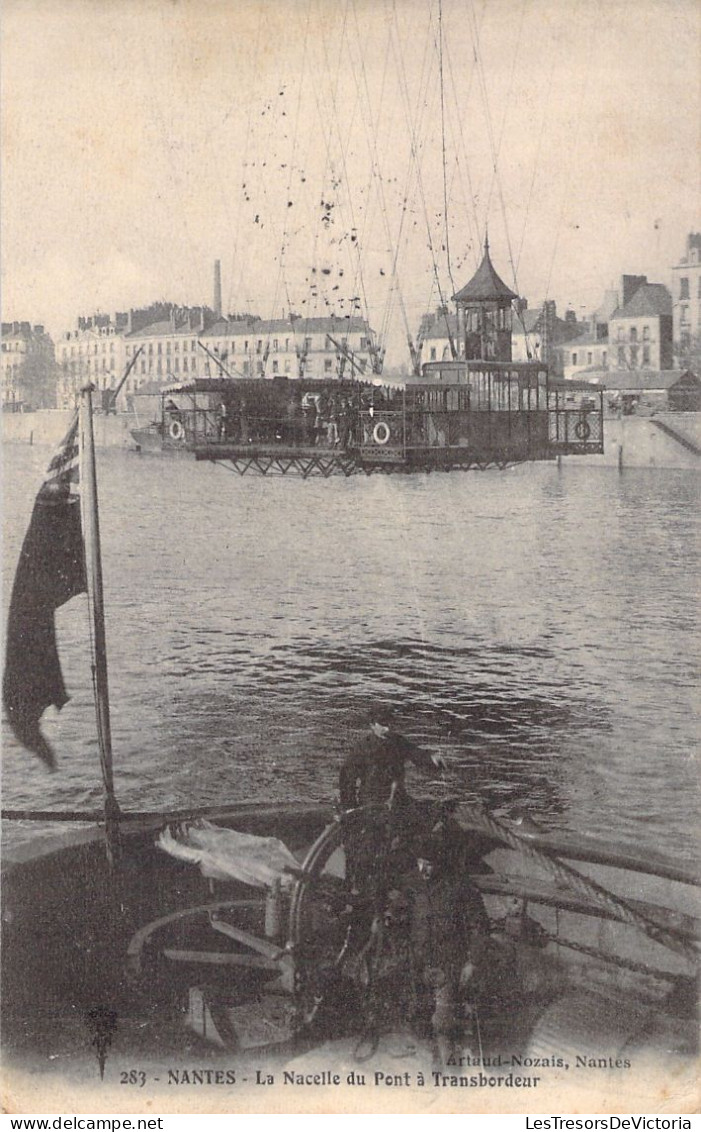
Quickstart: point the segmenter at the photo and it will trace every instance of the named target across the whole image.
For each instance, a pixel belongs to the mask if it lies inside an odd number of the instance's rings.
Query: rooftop
[[[637,289],[629,301],[623,306],[616,309],[611,317],[611,321],[619,318],[672,316],[672,298],[667,288],[662,284],[652,284],[646,283]]]
[[[458,303],[467,303],[483,301],[510,301],[517,298],[516,294],[506,285],[496,272],[489,256],[489,246],[488,239],[485,239],[484,255],[481,263],[471,280],[459,291],[453,296],[453,300]]]

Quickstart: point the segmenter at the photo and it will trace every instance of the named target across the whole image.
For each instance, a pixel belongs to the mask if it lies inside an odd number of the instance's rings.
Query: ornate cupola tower
[[[467,361],[476,359],[508,362],[512,361],[511,332],[511,302],[518,297],[496,273],[490,258],[488,238],[486,238],[482,262],[471,280],[453,296],[457,308],[459,348],[465,349],[463,356]]]

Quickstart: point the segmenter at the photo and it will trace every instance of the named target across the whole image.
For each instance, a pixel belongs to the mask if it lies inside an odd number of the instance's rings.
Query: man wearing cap
[[[461,983],[471,969],[470,956],[474,946],[472,937],[485,935],[487,922],[481,897],[468,879],[469,847],[463,830],[457,825],[446,806],[436,801],[415,799],[406,791],[405,772],[409,762],[426,773],[446,765],[440,753],[431,754],[394,731],[387,716],[372,716],[368,732],[347,758],[340,772],[340,792],[347,881],[359,932],[369,932],[381,949],[385,926],[392,932],[392,924],[404,935],[411,957],[405,983],[414,987],[417,1011],[433,1035],[439,1060],[444,1063],[455,1036],[461,1000]]]
[[[438,818],[440,808],[436,802],[415,800],[406,790],[406,765],[410,762],[426,773],[446,766],[440,753],[430,754],[393,730],[389,715],[376,713],[370,717],[368,730],[346,759],[341,769],[339,783],[349,888],[353,894],[361,893],[377,907],[393,882],[415,859],[415,843],[426,835]]]
[[[446,768],[445,760],[438,752],[432,754],[413,743],[392,729],[390,717],[376,712],[369,720],[369,731],[344,762],[340,774],[340,802],[344,810],[375,804],[405,804],[410,798],[405,787],[405,770],[408,761],[427,773]]]

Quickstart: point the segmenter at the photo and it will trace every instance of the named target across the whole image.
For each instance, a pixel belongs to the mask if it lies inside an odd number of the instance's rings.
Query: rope
[[[539,864],[559,882],[566,885],[581,895],[592,898],[599,907],[613,913],[617,919],[641,930],[650,938],[680,955],[689,962],[699,964],[699,955],[696,947],[682,936],[649,920],[623,900],[559,859],[550,857],[492,817],[475,807],[465,806],[460,808],[460,816],[464,815],[478,828],[503,842],[510,848]]]
[[[651,967],[644,963],[613,955],[596,948],[569,940],[563,939],[550,933],[544,932],[548,939],[555,944],[589,956],[598,960],[606,962],[635,973],[649,975],[661,980],[676,980],[678,976],[670,972]]]
[[[445,236],[447,269],[453,293],[457,290],[453,278],[451,262],[449,236],[448,201],[446,157],[445,112],[444,77],[443,50],[442,0],[439,0],[438,11],[439,64],[440,86],[441,121],[442,155],[443,187]]]

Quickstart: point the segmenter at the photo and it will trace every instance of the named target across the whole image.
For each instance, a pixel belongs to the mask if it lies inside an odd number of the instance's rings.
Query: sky
[[[189,305],[212,302],[213,260],[222,260],[224,310],[278,317],[287,312],[367,316],[386,342],[389,362],[407,360],[406,334],[416,334],[421,316],[465,284],[479,261],[486,232],[497,271],[532,306],[546,298],[588,315],[626,271],[667,283],[683,252],[687,233],[699,229],[699,106],[701,6],[691,0],[5,0],[2,34],[2,318],[44,323],[56,338],[81,315],[127,309],[161,299]]]

